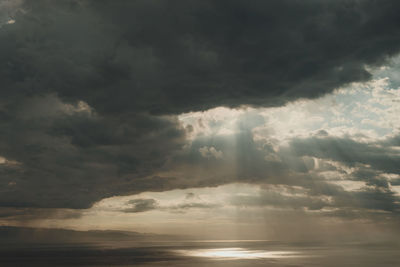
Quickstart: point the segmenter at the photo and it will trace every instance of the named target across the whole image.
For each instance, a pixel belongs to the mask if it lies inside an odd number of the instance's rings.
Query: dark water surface
[[[360,266],[364,267],[371,266],[400,266],[400,251],[398,245],[390,243],[352,243],[329,245],[322,243],[288,243],[269,241],[210,241],[196,242],[167,242],[111,243],[99,245],[87,244],[51,245],[35,244],[20,246],[14,245],[1,245],[0,250],[0,266],[212,266],[298,266]]]

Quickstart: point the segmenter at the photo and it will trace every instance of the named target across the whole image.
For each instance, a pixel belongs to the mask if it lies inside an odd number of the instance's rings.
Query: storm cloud
[[[15,16],[16,23],[1,28],[2,48],[1,60],[5,63],[0,71],[3,87],[2,91],[8,98],[35,94],[55,93],[69,101],[84,101],[101,113],[119,113],[128,111],[177,114],[188,111],[209,109],[218,106],[236,107],[241,105],[276,106],[298,98],[312,98],[317,97],[347,83],[366,80],[371,77],[365,66],[378,66],[399,51],[397,1],[254,1],[250,3],[242,1],[120,1],[25,1]]]
[[[280,106],[298,99],[319,97],[349,83],[366,81],[372,77],[367,69],[381,66],[400,51],[399,1],[285,1],[110,1],[70,0],[60,1],[38,0],[22,2],[13,7],[12,18],[16,22],[0,25],[0,83],[0,156],[5,159],[0,164],[0,207],[87,208],[100,199],[113,196],[190,187],[212,186],[234,182],[288,184],[310,187],[322,178],[315,174],[305,177],[311,163],[305,156],[345,161],[349,164],[369,164],[382,172],[399,173],[398,153],[390,148],[377,148],[345,140],[323,139],[293,140],[290,153],[279,152],[266,143],[260,150],[252,136],[252,125],[244,125],[238,135],[233,137],[235,148],[243,152],[234,156],[229,151],[232,140],[216,140],[198,139],[189,144],[187,137],[191,127],[183,128],[176,115],[191,111],[201,111],[220,106],[235,108],[243,106],[267,107]],[[397,210],[396,201],[389,193],[370,205],[387,210]],[[155,203],[134,203],[132,213],[154,208]],[[206,178],[187,170],[205,168]],[[322,207],[324,203],[307,203],[303,205]],[[362,192],[361,198],[369,198],[369,192]],[[381,202],[393,204],[379,206]],[[238,164],[233,171],[232,163]]]

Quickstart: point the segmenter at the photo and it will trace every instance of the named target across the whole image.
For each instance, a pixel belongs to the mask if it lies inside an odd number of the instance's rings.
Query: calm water
[[[400,266],[400,251],[398,245],[386,243],[375,244],[369,243],[349,243],[337,245],[329,245],[321,243],[287,243],[268,241],[205,241],[201,242],[188,242],[126,243],[94,245],[90,244],[84,245],[64,245],[54,246],[36,244],[28,246],[1,246],[0,251],[0,266],[212,266],[298,266],[379,266]]]

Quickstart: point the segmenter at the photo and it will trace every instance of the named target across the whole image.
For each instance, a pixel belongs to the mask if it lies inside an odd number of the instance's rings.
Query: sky
[[[400,233],[400,53],[400,2],[387,0],[223,1],[196,0],[180,1],[139,0],[133,1],[68,0],[0,0],[0,155],[0,226],[11,226],[84,230],[119,230],[161,234],[184,235],[199,239],[337,240],[347,239],[396,240]]]

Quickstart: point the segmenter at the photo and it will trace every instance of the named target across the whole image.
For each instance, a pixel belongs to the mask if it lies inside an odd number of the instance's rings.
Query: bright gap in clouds
[[[307,137],[320,131],[325,131],[330,135],[340,137],[349,136],[357,140],[373,140],[397,134],[400,129],[395,125],[400,125],[400,103],[400,90],[391,87],[389,78],[378,78],[367,83],[359,84],[353,84],[347,88],[339,89],[333,93],[314,100],[299,100],[282,107],[272,108],[257,108],[245,107],[241,109],[232,109],[221,107],[202,112],[193,112],[180,115],[179,118],[185,126],[191,128],[190,137],[193,139],[200,136],[232,135],[239,131],[241,126],[251,128],[255,139],[270,139],[276,141],[282,141],[297,137]]]

